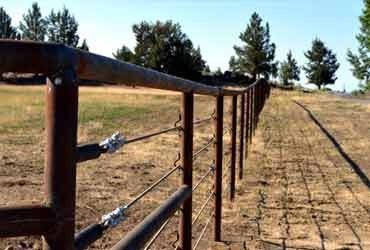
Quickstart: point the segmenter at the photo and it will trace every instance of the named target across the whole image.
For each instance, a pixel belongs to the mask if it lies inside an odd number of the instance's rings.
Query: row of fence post
[[[248,144],[250,144],[257,125],[259,115],[270,92],[270,87],[262,78],[245,90],[209,86],[126,63],[57,44],[1,40],[0,45],[1,56],[0,67],[2,72],[41,73],[48,76],[46,90],[46,147],[44,177],[45,201],[39,205],[0,207],[0,237],[12,237],[30,235],[43,235],[43,249],[54,250],[74,249],[75,244],[76,180],[76,164],[80,159],[95,158],[100,155],[99,147],[93,147],[95,151],[89,155],[79,155],[77,144],[78,106],[78,78],[84,78],[119,84],[137,84],[141,86],[182,92],[181,167],[183,171],[181,187],[151,215],[140,229],[140,234],[136,234],[137,237],[148,236],[158,229],[159,224],[168,219],[181,206],[181,216],[179,226],[180,241],[177,249],[186,250],[192,249],[192,209],[193,202],[191,192],[193,185],[193,142],[194,110],[194,93],[215,96],[215,105],[216,111],[214,116],[215,142],[214,160],[215,170],[213,184],[214,206],[213,210],[214,228],[213,238],[217,241],[221,241],[223,154],[224,100],[225,96],[232,96],[231,123],[231,156],[229,197],[231,201],[235,198],[236,164],[239,168],[238,175],[240,180],[243,176],[244,160],[248,154]],[[139,249],[135,246],[125,247],[125,241],[121,241],[115,249]],[[238,123],[238,101],[240,97],[240,118]],[[145,240],[135,238],[135,242]],[[31,60],[24,60],[25,56]]]
[[[20,207],[0,208],[0,233],[0,237],[18,236],[30,234],[43,234],[43,248],[52,250],[73,249],[74,244],[75,220],[77,140],[78,90],[77,77],[73,70],[65,70],[47,80],[46,93],[46,146],[44,180],[45,184],[45,203],[39,206],[31,207]],[[242,179],[244,160],[248,153],[248,146],[251,142],[252,135],[255,130],[260,112],[270,91],[269,86],[265,80],[260,80],[240,95],[232,95],[231,118],[231,152],[229,190],[229,199],[234,201],[235,195],[236,173],[236,164],[239,168],[238,177]],[[215,144],[214,157],[215,170],[213,184],[214,205],[213,210],[213,237],[215,241],[221,241],[222,209],[223,158],[224,96],[219,95],[214,98],[216,111],[214,115]],[[183,171],[182,185],[193,188],[193,144],[194,110],[194,93],[182,93],[181,162],[181,167]],[[179,235],[180,239],[178,249],[185,250],[192,250],[192,217],[193,203],[191,195],[182,203],[179,227]],[[17,226],[22,220],[22,227]],[[238,110],[240,110],[239,119],[238,123]]]
[[[75,188],[76,164],[75,157],[76,153],[77,129],[78,87],[73,73],[65,70],[63,74],[52,79],[48,79],[47,89],[46,132],[46,159],[45,170],[46,196],[47,204],[53,208],[59,225],[58,230],[44,233],[44,249],[67,249],[74,243],[75,211]],[[269,86],[265,81],[261,81],[239,96],[232,96],[231,119],[231,158],[229,188],[229,199],[234,201],[235,193],[237,156],[239,156],[238,166],[239,170],[238,175],[239,179],[243,179],[243,171],[244,161],[248,153],[248,146],[251,142],[258,120],[259,114],[270,91]],[[222,190],[223,152],[224,96],[216,96],[215,101],[216,111],[214,117],[215,141],[214,159],[215,163],[214,186],[214,222],[213,237],[215,241],[221,241],[222,203]],[[190,93],[182,93],[182,116],[181,149],[183,177],[182,184],[192,187],[193,183],[193,129],[194,107],[194,95]],[[182,213],[179,225],[179,232],[180,240],[179,249],[188,250],[192,249],[192,195],[182,205]],[[239,126],[239,147],[237,147],[237,132]],[[238,99],[240,99],[239,106],[240,111],[238,124]]]
[[[238,175],[239,179],[243,178],[244,159],[248,156],[248,146],[252,141],[251,139],[257,125],[259,115],[270,92],[270,87],[266,81],[261,80],[240,96],[239,133],[239,149],[237,146],[238,96],[232,96],[231,109],[231,140],[230,151],[231,155],[230,166],[229,193],[229,198],[232,202],[235,197],[237,150],[239,153],[239,170]],[[214,219],[213,238],[216,241],[221,241],[222,207],[222,189],[223,153],[224,101],[224,96],[217,96],[215,99],[215,112],[214,119],[215,141],[214,155],[215,169],[213,185],[214,189],[214,202],[213,215]],[[193,125],[194,99],[193,94],[184,93],[182,96],[182,122],[183,126],[181,139],[182,155],[183,179],[182,183],[186,185],[192,186],[192,165],[193,143]],[[188,250],[192,249],[192,197],[189,197],[183,205],[179,228],[180,242],[178,249],[184,250]]]

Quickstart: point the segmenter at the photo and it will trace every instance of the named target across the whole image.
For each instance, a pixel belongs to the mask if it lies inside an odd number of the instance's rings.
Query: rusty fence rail
[[[182,172],[181,186],[112,248],[116,250],[131,249],[149,249],[167,225],[177,210],[181,214],[178,227],[179,239],[176,249],[188,250],[197,248],[213,219],[213,239],[219,242],[222,238],[222,193],[226,186],[228,190],[228,197],[232,202],[235,197],[236,174],[237,166],[239,179],[243,179],[243,169],[248,152],[258,121],[259,115],[270,93],[270,85],[262,78],[245,88],[234,88],[214,87],[176,77],[98,55],[56,44],[4,40],[0,40],[0,72],[41,73],[47,75],[46,94],[46,143],[44,177],[45,200],[42,204],[17,207],[0,207],[0,237],[10,237],[30,235],[43,235],[43,249],[57,250],[84,249],[100,238],[109,229],[123,221],[129,208],[163,182],[179,168]],[[166,133],[176,131],[181,135],[181,161],[127,204],[120,206],[102,217],[100,221],[86,227],[79,232],[75,233],[76,187],[76,179],[77,163],[98,158],[102,154],[115,152],[123,145],[142,141]],[[109,83],[135,85],[182,92],[181,109],[181,123],[169,128],[128,139],[124,138],[118,133],[98,143],[77,145],[78,97],[78,78],[104,81]],[[200,120],[194,120],[194,94],[213,96],[215,112],[208,117]],[[193,162],[213,144],[214,154],[208,171],[193,185]],[[194,153],[193,144],[194,128],[212,121],[214,125],[214,136]],[[197,210],[193,209],[193,194],[209,177],[213,177],[213,184],[205,201]],[[212,211],[196,240],[192,242],[194,232],[192,228],[213,201]],[[225,98],[231,98],[230,117],[231,128],[226,128],[224,121],[224,108]],[[223,136],[230,132],[231,142],[230,148],[225,149]],[[227,149],[230,153],[230,164],[223,163],[224,153]],[[228,173],[228,184],[224,182]]]

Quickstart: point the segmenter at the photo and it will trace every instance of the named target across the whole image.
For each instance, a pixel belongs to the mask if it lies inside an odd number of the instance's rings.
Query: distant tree
[[[205,66],[203,70],[203,74],[210,74],[211,72],[209,65],[205,65]]]
[[[293,85],[293,82],[290,80],[295,80],[299,81],[300,79],[299,74],[300,76],[300,69],[298,65],[296,60],[293,58],[292,53],[290,50],[287,55],[287,60],[282,62],[280,65],[279,75],[281,80],[283,83],[283,85],[288,86]]]
[[[360,27],[360,33],[356,37],[359,43],[358,53],[357,55],[348,50],[347,57],[348,55],[348,60],[352,65],[352,72],[354,76],[361,81],[360,87],[364,90],[370,90],[370,0],[364,0],[364,4],[365,6],[362,14],[359,18],[361,26]]]
[[[31,7],[26,14],[23,15],[23,21],[20,22],[19,29],[20,29],[22,33],[21,35],[22,39],[36,41],[43,41],[45,40],[46,30],[46,25],[47,25],[46,21],[42,16],[40,8],[36,1],[34,2]]]
[[[79,41],[79,37],[77,33],[78,29],[78,24],[75,18],[69,11],[67,8],[63,7],[63,9],[55,13],[53,9],[47,19],[48,24],[47,33],[49,41],[63,44],[74,47],[77,47]]]
[[[116,59],[131,63],[135,63],[136,62],[135,55],[127,46],[123,45],[120,49],[117,49],[116,53],[113,53],[113,55]]]
[[[85,40],[84,38],[82,43],[78,48],[82,50],[89,51],[89,47],[87,43],[86,38]]]
[[[271,64],[271,74],[272,78],[277,78],[279,73],[279,62],[277,61]]]
[[[17,31],[15,27],[13,27],[11,23],[12,21],[11,17],[8,15],[3,7],[0,7],[0,38],[3,39],[16,39],[17,35]]]
[[[214,74],[216,77],[220,77],[224,74],[223,73],[220,67],[218,67]]]
[[[250,19],[250,22],[244,32],[240,33],[239,37],[243,44],[242,46],[233,46],[237,57],[231,56],[229,63],[231,72],[247,73],[251,75],[254,80],[262,75],[267,78],[273,73],[276,73],[276,66],[273,61],[275,56],[275,44],[270,42],[270,31],[268,22],[264,27],[262,24],[262,19],[257,13],[253,13]]]
[[[306,76],[310,83],[316,84],[319,90],[321,87],[330,84],[334,84],[337,79],[335,76],[335,72],[336,72],[340,65],[337,61],[336,55],[329,49],[325,45],[321,40],[317,38],[317,39],[313,40],[311,50],[309,50],[304,54],[309,61],[306,66],[302,67],[306,73]]]
[[[240,67],[240,63],[239,62],[236,58],[235,56],[231,56],[229,61],[229,65],[230,71],[236,73],[236,72],[240,72],[241,73]]]
[[[200,48],[194,48],[193,44],[186,34],[182,32],[180,25],[171,21],[150,23],[144,21],[140,23],[133,25],[133,30],[137,43],[133,52],[131,51],[125,46],[118,50],[113,55],[118,59],[134,63],[142,66],[151,68],[159,71],[190,79],[199,79],[205,66],[205,63],[201,55]]]

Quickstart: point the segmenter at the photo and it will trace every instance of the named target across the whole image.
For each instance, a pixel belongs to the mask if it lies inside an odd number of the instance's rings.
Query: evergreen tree
[[[26,40],[39,41],[44,41],[46,32],[46,21],[42,16],[40,8],[36,2],[34,4],[33,2],[31,9],[28,10],[27,14],[23,14],[23,21],[20,23],[19,28],[20,29],[22,33],[21,37]]]
[[[12,20],[10,16],[8,15],[3,7],[0,7],[0,39],[16,39],[17,33],[16,28],[12,26],[11,21],[12,23]]]
[[[144,21],[133,26],[133,30],[137,43],[133,52],[124,46],[113,55],[118,59],[134,63],[142,66],[151,68],[159,71],[178,76],[195,80],[199,79],[205,66],[205,63],[201,55],[200,48],[194,48],[193,44],[186,34],[182,32],[180,25],[171,21],[150,23]]]
[[[271,74],[276,72],[276,65],[273,61],[275,56],[275,44],[270,42],[270,31],[268,22],[264,27],[262,24],[262,19],[257,13],[253,13],[245,31],[241,33],[239,37],[243,44],[242,46],[234,46],[236,57],[232,56],[229,62],[231,71],[242,73],[242,74],[247,73],[251,75],[254,80],[262,75],[267,78]]]
[[[220,67],[218,67],[215,72],[214,74],[216,77],[220,77],[224,74],[223,73]]]
[[[204,67],[202,74],[210,74],[211,72],[209,65],[205,65],[205,69]]]
[[[81,45],[82,46],[77,47],[82,50],[89,51],[89,47],[87,43],[86,39],[84,39]]]
[[[55,13],[53,9],[47,19],[48,24],[47,33],[49,41],[63,44],[74,47],[77,47],[79,41],[79,37],[77,33],[78,29],[78,24],[74,16],[70,14],[69,10],[64,7],[62,10]]]
[[[117,49],[116,53],[113,53],[113,55],[116,59],[131,63],[135,63],[135,55],[127,46],[123,45],[120,49]]]
[[[370,0],[364,0],[364,5],[363,14],[359,18],[361,26],[360,27],[360,33],[356,37],[359,43],[358,53],[357,55],[348,50],[347,56],[349,61],[352,65],[352,72],[354,76],[358,79],[363,82],[360,86],[363,90],[370,90]]]
[[[287,55],[287,60],[282,62],[280,67],[279,74],[281,80],[285,86],[293,85],[293,81],[292,83],[291,80],[295,80],[299,81],[300,79],[299,74],[300,76],[300,69],[298,65],[296,60],[293,57],[291,51],[289,51]]]
[[[240,72],[241,72],[239,65],[240,67],[240,65],[238,61],[235,56],[231,56],[230,60],[229,61],[229,65],[230,71],[235,73]]]
[[[315,84],[320,90],[322,86],[329,84],[334,84],[337,79],[335,76],[335,72],[336,72],[340,65],[337,61],[336,55],[329,49],[325,45],[320,39],[315,39],[312,43],[312,48],[305,53],[306,58],[309,60],[306,67],[302,67],[306,73],[306,77],[308,78],[309,82]]]

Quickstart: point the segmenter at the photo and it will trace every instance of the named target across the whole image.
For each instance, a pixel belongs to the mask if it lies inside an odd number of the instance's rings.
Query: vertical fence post
[[[48,234],[43,236],[43,248],[49,250],[65,250],[74,248],[75,210],[76,166],[77,123],[78,111],[78,85],[76,75],[73,70],[65,70],[55,76],[48,78],[46,88],[46,152],[44,177],[46,200],[47,205],[51,206],[55,212],[58,220],[54,230]]]
[[[258,86],[258,118],[257,122],[259,122],[259,117],[262,110],[263,95],[262,88],[262,81]]]
[[[239,133],[240,138],[239,145],[239,179],[242,179],[243,175],[243,162],[244,158],[243,154],[244,146],[244,128],[245,106],[245,94],[242,94],[241,96],[240,109],[240,126]]]
[[[182,123],[181,146],[181,151],[183,174],[182,183],[191,187],[193,181],[192,172],[193,160],[192,156],[193,152],[193,123],[194,101],[194,97],[193,93],[183,93],[182,98]],[[180,221],[179,229],[180,235],[180,240],[179,249],[184,250],[191,250],[192,246],[192,195],[182,204],[182,215]]]
[[[249,135],[248,133],[249,140],[249,144],[251,144],[252,140],[253,121],[253,108],[252,110],[253,104],[253,99],[252,88],[248,89],[249,101],[249,108],[248,106],[249,112],[249,117],[246,119],[248,119],[249,129],[248,128]]]
[[[257,99],[256,84],[253,88],[253,130],[252,128],[253,132],[253,137],[255,134],[256,124],[257,118],[256,120],[257,116]]]
[[[249,110],[250,96],[249,91],[247,91],[245,95],[246,95],[246,103],[245,114],[246,112],[245,119],[245,158],[249,157],[248,156],[248,151],[249,131],[249,124],[250,108]]]
[[[233,201],[235,196],[235,178],[236,158],[236,142],[237,122],[237,97],[236,95],[232,97],[232,112],[231,133],[231,156],[230,177],[230,189],[229,198],[232,202]]]
[[[214,203],[214,241],[221,241],[221,227],[222,205],[222,172],[223,150],[223,108],[224,96],[216,96],[216,103],[215,128],[216,137],[215,144],[215,164],[214,187],[215,198]]]

